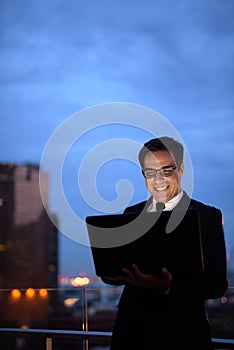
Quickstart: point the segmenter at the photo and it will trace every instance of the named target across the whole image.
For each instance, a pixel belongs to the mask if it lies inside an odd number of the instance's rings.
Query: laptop
[[[86,223],[96,275],[100,277],[107,277],[114,278],[123,274],[122,270],[123,266],[131,269],[132,263],[137,264],[140,269],[143,273],[147,273],[154,274],[160,271],[163,266],[169,269],[173,275],[180,277],[187,274],[200,275],[203,271],[203,259],[199,215],[197,209],[175,210],[171,211],[165,211],[158,213],[122,214],[92,215],[86,217]]]

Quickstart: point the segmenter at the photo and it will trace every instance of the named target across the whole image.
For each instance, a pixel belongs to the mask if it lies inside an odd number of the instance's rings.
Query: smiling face
[[[178,194],[181,190],[181,186],[180,184],[184,169],[184,163],[182,163],[179,170],[177,167],[170,176],[163,177],[159,172],[155,173],[155,177],[145,178],[147,188],[156,200],[160,202],[166,202],[170,200]],[[148,168],[157,170],[169,166],[177,166],[173,157],[168,151],[164,150],[159,150],[161,151],[149,152],[145,155],[144,162],[144,169]]]

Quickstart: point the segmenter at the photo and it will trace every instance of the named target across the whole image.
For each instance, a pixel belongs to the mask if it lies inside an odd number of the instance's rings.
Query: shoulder
[[[212,227],[212,231],[214,232],[219,228],[222,226],[222,221],[223,217],[222,213],[220,209],[214,206],[192,199],[189,206],[198,210],[201,221],[202,226],[205,227]]]
[[[127,207],[124,211],[124,213],[139,213],[143,211],[148,207],[150,200],[146,201],[147,200],[140,202],[133,205]]]
[[[189,203],[189,208],[192,208],[204,211],[222,212],[221,211],[220,209],[216,207],[201,201],[195,200],[197,199],[191,198],[189,197],[185,191],[183,196],[181,202]]]
[[[208,211],[215,212],[217,213],[222,211],[220,209],[216,207],[205,203],[194,199],[191,199],[190,206],[199,209],[197,210]]]

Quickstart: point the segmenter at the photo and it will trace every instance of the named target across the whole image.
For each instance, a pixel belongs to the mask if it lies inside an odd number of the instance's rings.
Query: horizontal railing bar
[[[234,339],[222,338],[212,338],[212,340],[213,344],[217,347],[218,345],[218,348],[222,347],[222,349],[234,349]]]
[[[11,328],[0,328],[0,333],[6,334],[11,333],[13,333],[17,335],[36,335],[40,336],[49,337],[56,336],[56,338],[60,337],[64,338],[74,338],[72,337],[78,338],[84,340],[97,339],[106,339],[111,337],[112,333],[113,332],[92,331],[87,331],[67,330],[63,330],[41,329],[31,329]]]
[[[14,335],[33,336],[43,336],[48,338],[53,336],[57,338],[78,338],[82,340],[106,339],[110,339],[112,332],[92,331],[65,330],[43,329],[32,329],[10,328],[0,328],[0,333],[4,334],[8,334],[13,333]],[[220,338],[212,338],[213,343],[217,349],[221,347],[223,349],[234,349],[234,339]]]

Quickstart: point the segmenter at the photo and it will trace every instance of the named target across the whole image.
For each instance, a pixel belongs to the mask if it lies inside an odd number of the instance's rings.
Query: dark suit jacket
[[[202,276],[195,280],[188,276],[181,280],[172,280],[171,289],[169,295],[165,295],[153,289],[125,284],[119,303],[119,309],[114,331],[113,344],[111,349],[125,349],[126,339],[130,338],[130,345],[126,349],[132,349],[132,341],[134,337],[126,334],[136,334],[137,324],[142,324],[140,333],[146,321],[146,323],[153,333],[158,331],[158,334],[164,334],[162,338],[168,337],[164,332],[165,327],[171,330],[167,333],[176,336],[182,332],[183,336],[187,334],[189,339],[193,341],[197,338],[197,344],[193,348],[206,349],[211,347],[203,345],[210,339],[208,326],[204,304],[205,299],[219,298],[226,292],[228,285],[227,281],[226,250],[225,245],[221,210],[192,199],[184,192],[182,199],[178,204],[176,208],[195,208],[199,211],[201,228],[204,262],[204,272]],[[148,200],[126,208],[125,213],[139,213],[146,210],[152,201],[152,196]],[[121,346],[116,346],[120,338],[125,339]],[[110,284],[119,284],[104,278],[103,281]],[[206,219],[208,212],[210,217],[214,217],[213,221]],[[138,349],[140,337],[134,346]],[[181,337],[177,345],[181,347]],[[143,336],[148,339],[148,332]],[[147,319],[151,320],[147,324]],[[193,349],[190,344],[189,349]],[[169,326],[168,319],[171,322]],[[175,343],[173,340],[173,347]]]

